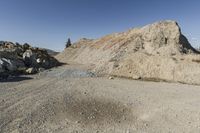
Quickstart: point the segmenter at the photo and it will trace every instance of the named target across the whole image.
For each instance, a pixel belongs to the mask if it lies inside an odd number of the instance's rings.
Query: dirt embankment
[[[126,32],[119,33],[115,33],[95,40],[87,39],[82,39],[55,57],[59,60],[65,62],[75,62],[81,64],[89,64],[93,65],[93,71],[100,74],[108,74],[116,76],[130,78],[134,79],[155,80],[160,80],[174,82],[178,82],[190,84],[200,84],[200,57],[199,52],[194,49],[190,44],[184,35],[182,35],[180,28],[176,22],[172,21],[162,21],[139,28],[135,28],[130,30]]]

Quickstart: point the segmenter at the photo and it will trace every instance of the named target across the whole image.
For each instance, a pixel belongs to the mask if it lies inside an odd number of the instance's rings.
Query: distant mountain
[[[48,54],[52,56],[55,56],[60,53],[53,50],[44,48],[47,52]]]

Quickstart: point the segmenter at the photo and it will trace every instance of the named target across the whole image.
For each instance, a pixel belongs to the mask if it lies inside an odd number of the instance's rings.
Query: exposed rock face
[[[1,41],[0,44],[0,74],[2,73],[6,74],[17,73],[22,73],[24,72],[30,74],[36,73],[40,69],[46,69],[59,65],[59,62],[54,58],[49,55],[46,50],[32,47],[28,44],[21,45],[18,43],[15,44],[11,42],[7,42]]]
[[[94,64],[94,70],[95,72],[136,79],[161,80],[176,82],[181,82],[193,84],[200,84],[200,65],[198,62],[200,58],[199,52],[195,50],[181,32],[180,28],[176,21],[162,21],[139,28],[135,28],[125,32],[108,35],[96,40],[82,39],[78,42],[74,44],[76,47],[64,49],[66,50],[60,54],[55,57],[64,62],[71,61],[80,63],[85,64]]]

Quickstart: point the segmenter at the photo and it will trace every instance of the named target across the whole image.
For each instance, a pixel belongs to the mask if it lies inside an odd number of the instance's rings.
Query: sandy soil
[[[62,67],[41,73],[40,75],[26,76],[15,79],[11,79],[9,82],[1,81],[0,84],[0,132],[4,133],[85,133],[162,133],[160,132],[169,133],[190,133],[200,133],[200,86],[195,86],[179,84],[158,82],[151,82],[137,81],[125,79],[120,79],[114,78],[112,81],[105,77],[97,77],[88,71],[83,67],[71,65],[73,66]]]

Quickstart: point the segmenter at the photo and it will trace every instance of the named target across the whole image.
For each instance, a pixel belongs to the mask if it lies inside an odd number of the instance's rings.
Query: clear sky
[[[96,38],[115,32],[121,32],[133,27],[142,26],[157,21],[169,19],[178,21],[183,33],[188,37],[193,46],[200,46],[200,0],[128,0],[0,0],[0,40],[5,40],[22,43],[26,42],[36,46],[48,48],[61,51],[64,47],[66,41],[69,36],[73,42],[74,42],[81,38]]]

